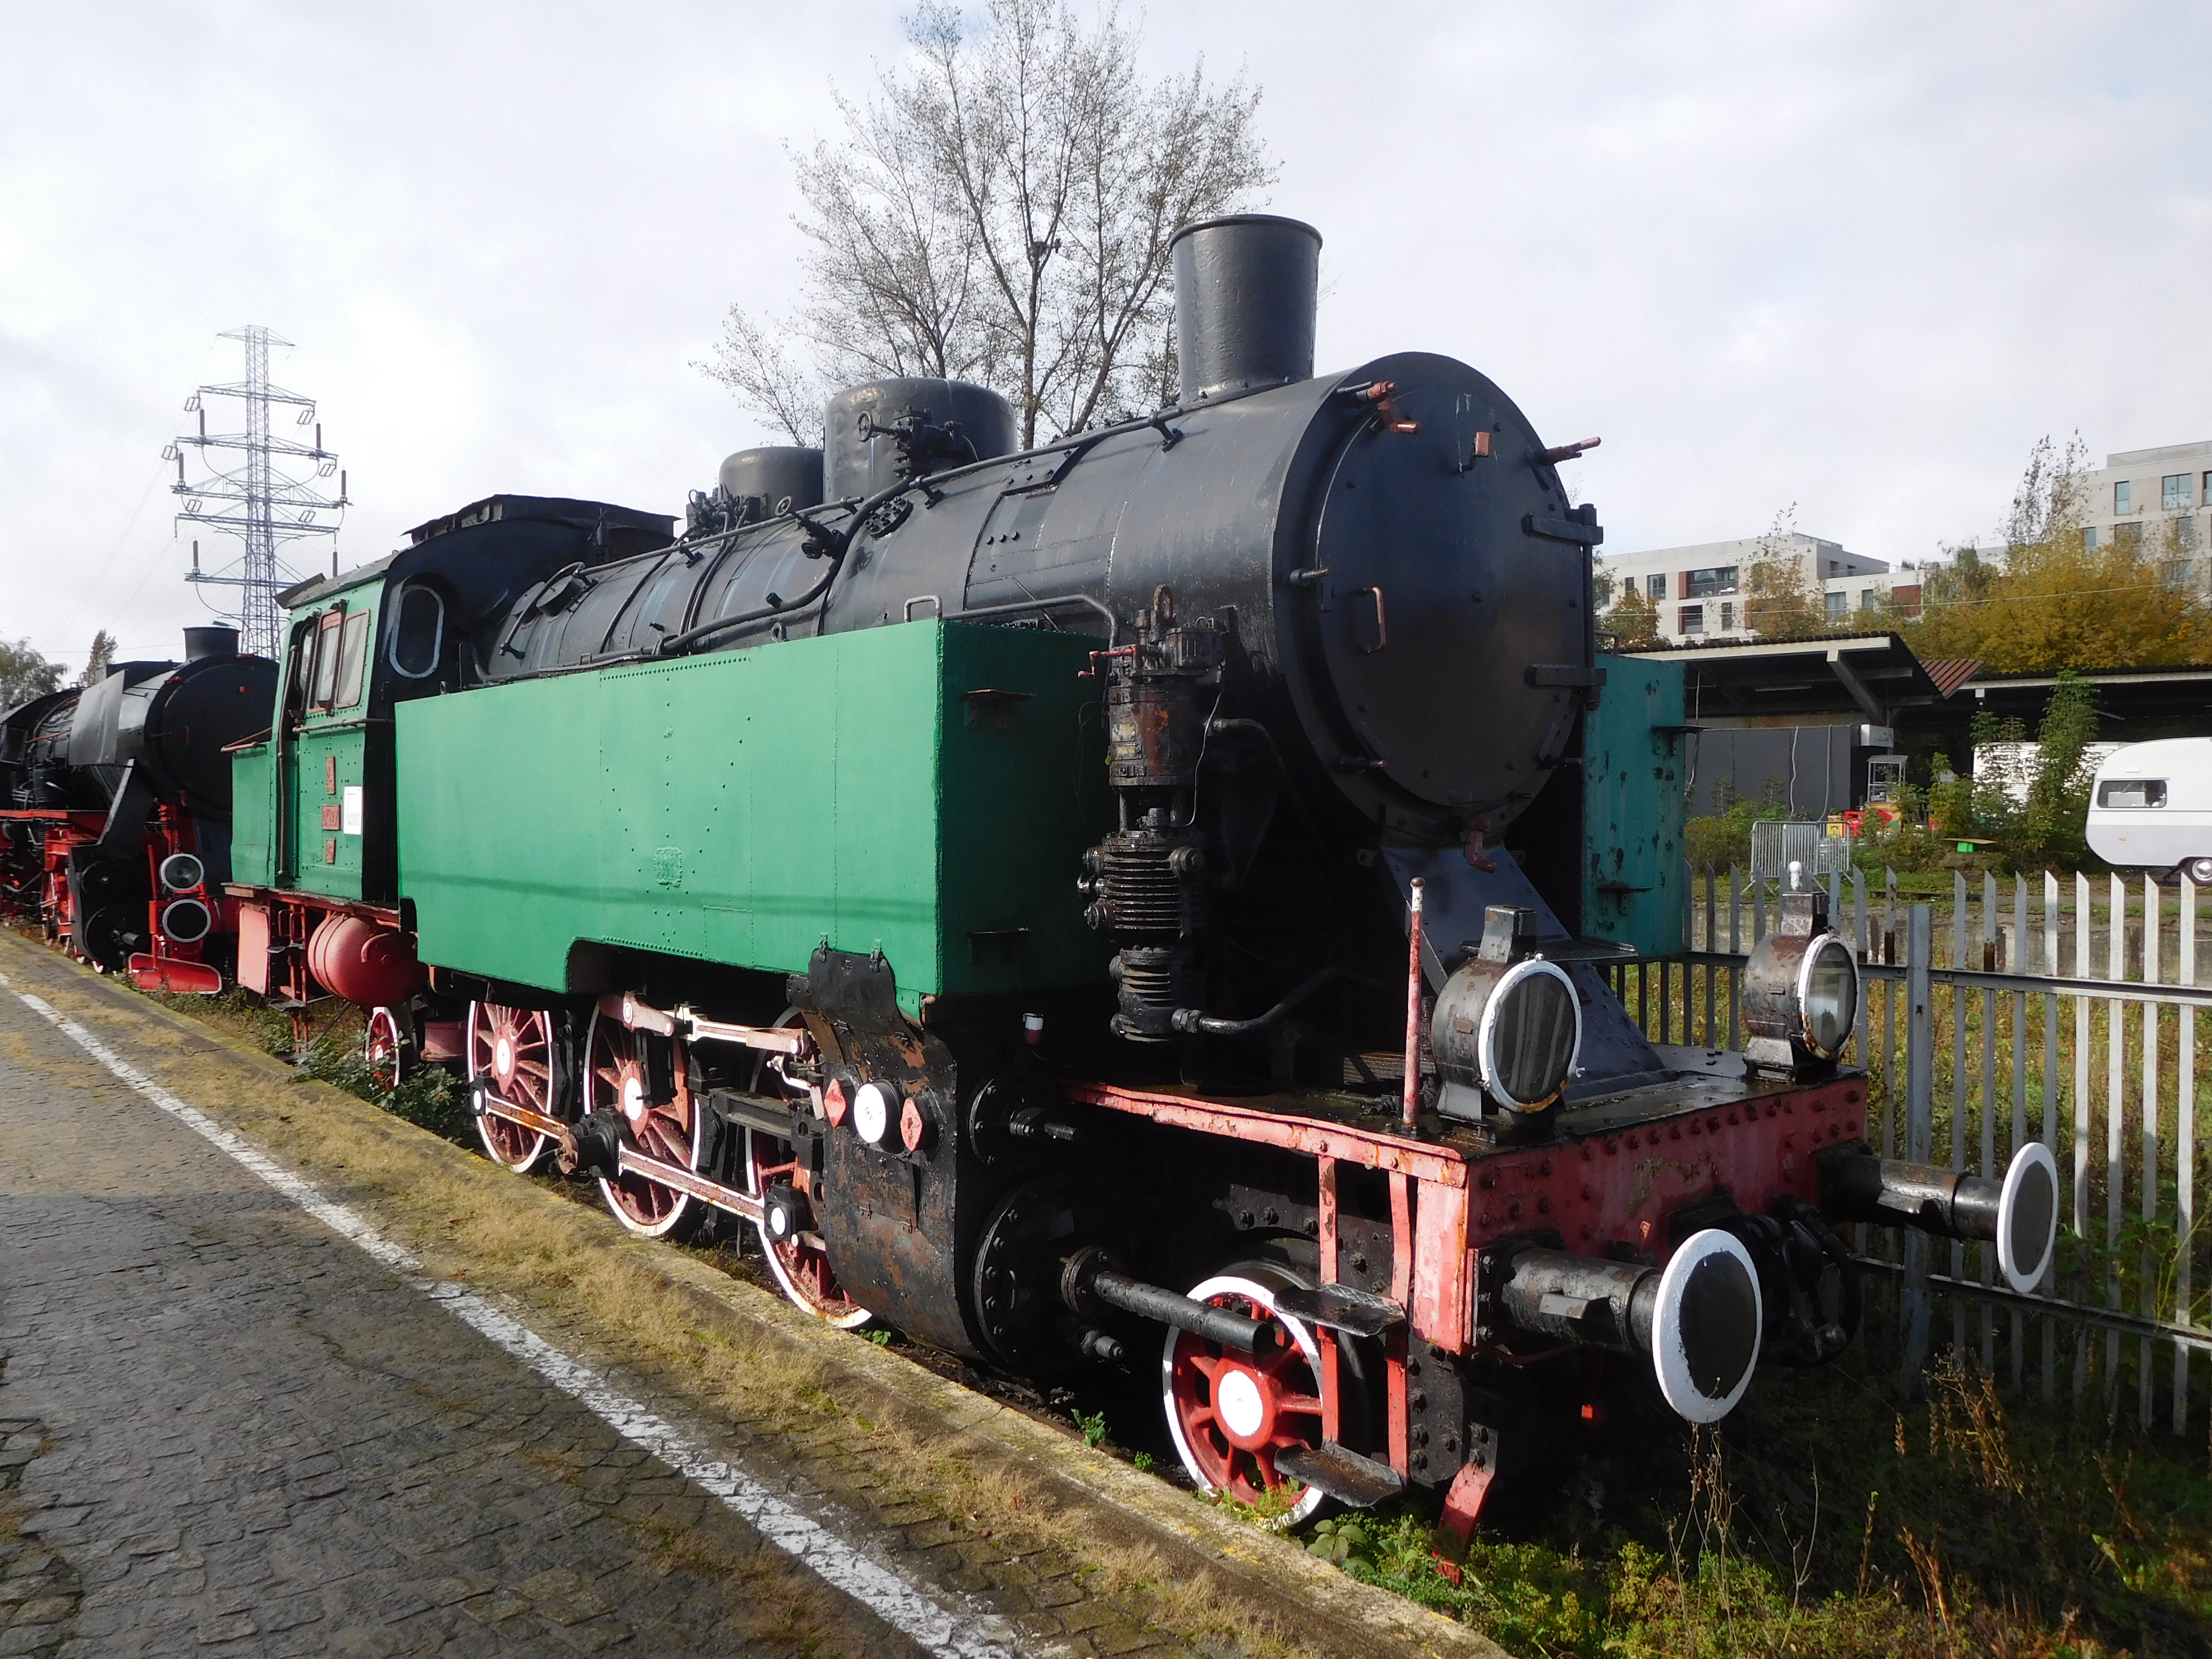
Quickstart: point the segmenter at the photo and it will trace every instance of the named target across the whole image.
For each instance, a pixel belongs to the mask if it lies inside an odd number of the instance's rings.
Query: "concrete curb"
[[[1322,1650],[1364,1655],[1420,1655],[1431,1659],[1505,1659],[1505,1651],[1480,1632],[1338,1571],[1289,1540],[1236,1520],[1074,1438],[897,1354],[811,1321],[787,1302],[677,1250],[620,1235],[611,1225],[593,1243],[621,1248],[709,1320],[736,1326],[818,1366],[832,1396],[883,1418],[898,1418],[978,1460],[1014,1464],[1048,1482],[1052,1492],[1102,1534],[1153,1547],[1167,1561],[1207,1571],[1224,1595],[1276,1620],[1292,1605]],[[462,1149],[332,1086],[302,1079],[292,1066],[216,1028],[190,1019],[23,940],[22,964],[41,964],[87,995],[175,1030],[198,1057],[219,1057],[398,1137],[418,1137],[426,1146],[492,1173],[490,1166]],[[505,1188],[507,1201],[541,1204],[580,1227],[590,1224],[589,1212],[537,1185],[515,1181]],[[375,1206],[352,1194],[348,1200],[373,1215]],[[199,1102],[201,1109],[219,1115],[222,1105]]]

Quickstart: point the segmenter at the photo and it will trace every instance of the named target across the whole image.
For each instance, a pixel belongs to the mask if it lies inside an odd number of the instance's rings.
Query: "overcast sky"
[[[1456,354],[1496,378],[1551,441],[1603,435],[1577,480],[1620,550],[1757,533],[1794,502],[1798,526],[1880,559],[1917,558],[1998,524],[2031,443],[2078,429],[2093,453],[2212,437],[2212,9],[2202,4],[1365,4],[1187,2],[1143,15],[1150,66],[1246,72],[1265,89],[1261,123],[1282,168],[1269,204],[1324,233],[1322,369],[1410,347]],[[126,655],[173,655],[178,627],[201,619],[160,455],[197,383],[238,378],[240,348],[218,332],[256,321],[298,343],[277,360],[277,380],[314,397],[355,497],[339,544],[347,564],[379,557],[410,525],[498,490],[574,495],[676,514],[727,451],[766,435],[696,370],[730,301],[773,313],[792,301],[799,245],[787,149],[835,132],[829,88],[860,92],[903,48],[896,4],[194,3],[71,5],[0,0],[0,629],[78,665],[96,626],[118,631]]]

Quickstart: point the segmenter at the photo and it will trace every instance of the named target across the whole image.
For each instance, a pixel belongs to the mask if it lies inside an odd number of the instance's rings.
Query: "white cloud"
[[[1460,355],[1496,379],[1552,437],[1606,437],[1579,473],[1618,550],[1756,532],[1791,501],[1802,526],[1880,557],[1912,557],[1995,524],[2032,441],[2079,428],[2094,453],[2209,435],[2212,102],[2201,94],[2212,15],[2191,5],[1341,5],[1218,0],[1145,18],[1152,59],[1248,72],[1267,89],[1262,121],[1285,166],[1273,203],[1326,234],[1325,368],[1411,346]],[[221,330],[258,320],[298,341],[278,378],[316,397],[356,497],[343,551],[373,558],[412,523],[501,489],[599,496],[672,513],[756,427],[693,369],[731,300],[770,312],[790,304],[799,245],[787,151],[832,128],[829,84],[857,92],[901,49],[896,9],[872,1],[810,7],[365,4],[333,12],[234,5],[4,6],[0,82],[0,629],[75,659],[97,625],[153,655],[202,611],[182,584],[156,458],[192,385],[236,373]]]

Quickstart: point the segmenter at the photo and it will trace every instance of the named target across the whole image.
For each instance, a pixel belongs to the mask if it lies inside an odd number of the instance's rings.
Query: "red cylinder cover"
[[[310,975],[334,994],[363,1008],[402,1004],[425,983],[425,972],[416,957],[411,936],[356,916],[341,915],[330,916],[310,935],[306,962]]]

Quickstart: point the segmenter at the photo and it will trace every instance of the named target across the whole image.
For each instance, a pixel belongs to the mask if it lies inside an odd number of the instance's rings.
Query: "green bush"
[[[1759,797],[1755,800],[1739,793],[1729,780],[1721,780],[1714,787],[1717,812],[1687,819],[1684,827],[1684,846],[1692,869],[1748,868],[1753,823],[1781,820],[1790,816],[1785,786],[1782,779],[1770,775]]]
[[[2007,868],[2021,871],[2080,871],[2091,862],[2085,830],[2095,769],[2087,749],[2097,735],[2098,720],[2094,685],[2068,672],[2058,675],[2046,714],[2037,732],[2038,753],[2021,772],[1999,763],[1971,780],[1961,816],[1968,823],[1960,832],[1994,842]],[[2026,724],[2016,718],[1999,719],[1984,712],[1975,716],[1972,737],[1976,746],[2026,741]]]

